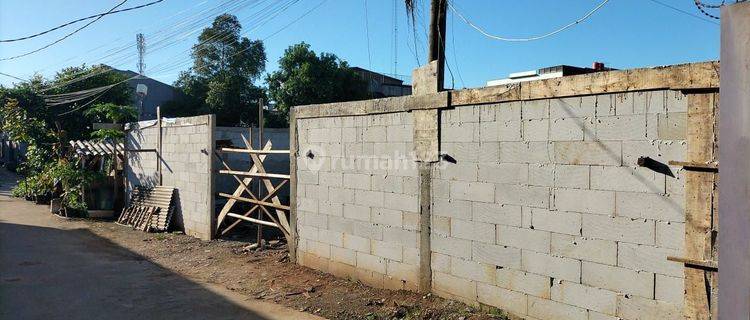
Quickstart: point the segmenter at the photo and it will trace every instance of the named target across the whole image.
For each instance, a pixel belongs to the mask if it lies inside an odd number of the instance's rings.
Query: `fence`
[[[520,316],[542,319],[675,318],[715,311],[716,293],[715,198],[716,122],[719,63],[709,62],[656,68],[606,72],[504,86],[355,102],[296,107],[292,116],[292,223],[298,239],[296,257],[300,264],[379,287],[426,291],[471,303],[499,307]]]

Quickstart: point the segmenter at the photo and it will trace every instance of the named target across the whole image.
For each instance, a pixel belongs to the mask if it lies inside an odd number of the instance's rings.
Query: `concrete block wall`
[[[173,223],[177,229],[182,229],[187,234],[203,239],[211,239],[213,230],[213,196],[212,153],[214,149],[213,140],[213,124],[212,115],[191,117],[164,119],[162,126],[162,152],[161,156],[163,185],[176,187],[177,191],[177,203]],[[152,152],[129,152],[127,170],[128,192],[138,185],[153,186],[158,184],[157,155]],[[126,149],[157,149],[158,127],[154,125],[156,121],[144,121],[129,124],[126,141]]]
[[[433,173],[431,246],[432,252],[433,291],[442,296],[499,307],[517,315],[532,319],[682,319],[683,292],[683,265],[667,260],[667,256],[682,256],[685,226],[684,203],[684,177],[679,167],[670,167],[667,174],[637,166],[637,158],[647,156],[666,165],[669,160],[685,161],[687,154],[686,133],[687,98],[677,91],[649,91],[459,107],[441,112],[440,151],[456,161],[442,161]]]
[[[394,113],[390,114],[329,118],[301,119],[296,122],[299,147],[297,162],[297,201],[298,263],[381,288],[417,290],[419,270],[419,226],[418,173],[416,164],[411,156],[413,147],[413,119],[411,113]]]

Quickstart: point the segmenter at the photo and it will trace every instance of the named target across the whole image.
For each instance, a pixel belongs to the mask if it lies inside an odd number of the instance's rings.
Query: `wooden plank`
[[[710,260],[699,260],[681,257],[669,256],[668,255],[667,260],[670,261],[679,262],[684,264],[688,267],[697,267],[706,269],[710,269],[712,271],[718,271],[718,262]]]
[[[270,222],[265,221],[252,218],[246,216],[233,213],[232,214],[231,212],[226,215],[228,216],[243,220],[254,223],[278,228],[280,227],[277,224]]]
[[[265,202],[248,198],[238,196],[234,196],[230,194],[223,193],[219,193],[219,197],[220,196],[238,201],[246,202],[251,203],[258,205],[270,207],[282,210],[289,210],[289,207],[284,205],[278,204],[276,204],[272,202]]]
[[[706,163],[695,162],[681,161],[669,161],[668,164],[672,166],[680,166],[687,170],[709,171],[714,172],[718,172],[718,163],[714,162]]]
[[[217,218],[217,222],[215,227],[217,231],[227,214],[232,207],[236,202],[238,200],[230,199],[224,206],[220,212]],[[236,196],[240,196],[245,190],[243,186],[239,185],[236,189],[232,195]],[[267,141],[269,142],[264,146],[263,150],[269,150],[273,147],[271,141]],[[243,181],[245,185],[251,184],[252,178],[244,178]],[[259,158],[260,160],[264,160],[267,155],[260,155]],[[250,172],[257,172],[257,168],[254,167],[250,169]]]
[[[288,154],[291,152],[288,150],[259,150],[251,149],[229,148],[222,148],[218,151],[226,153],[242,153],[251,154],[249,153],[256,154]]]
[[[710,253],[713,245],[712,239],[712,219],[714,207],[715,174],[713,172],[685,171],[685,195],[686,199],[685,212],[686,217],[685,234],[685,258],[697,261],[703,261],[711,259]],[[687,134],[688,152],[687,161],[693,163],[710,163],[716,161],[715,146],[715,93],[688,95],[688,130]],[[710,282],[707,281],[707,271],[693,268],[685,268],[685,294],[684,315],[686,319],[711,319]]]
[[[283,180],[273,191],[260,200],[266,202],[282,189],[286,184],[288,180]],[[221,234],[223,235],[227,233],[237,225],[241,222],[239,220],[234,222],[222,230]],[[258,209],[261,208],[265,209],[265,207],[259,205],[255,205],[244,214],[244,216],[248,216]],[[266,210],[264,210],[270,218],[271,214]],[[282,227],[282,231],[284,231],[283,229]],[[278,222],[279,221],[273,221]],[[291,206],[290,209],[291,211]]]
[[[243,176],[256,177],[266,179],[289,179],[290,175],[283,174],[263,173],[257,172],[259,173],[241,171],[229,170],[219,170],[219,173]]]

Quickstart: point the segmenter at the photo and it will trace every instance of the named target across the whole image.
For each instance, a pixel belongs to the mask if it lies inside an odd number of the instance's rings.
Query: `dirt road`
[[[300,312],[275,304],[247,297],[221,286],[198,282],[159,266],[142,256],[88,230],[86,222],[64,220],[45,212],[43,207],[0,194],[0,319],[322,319],[316,316]],[[6,189],[8,185],[6,180],[0,188]]]

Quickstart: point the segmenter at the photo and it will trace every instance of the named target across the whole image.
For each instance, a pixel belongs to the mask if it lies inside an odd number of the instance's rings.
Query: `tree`
[[[263,43],[259,40],[250,40],[240,35],[242,26],[234,15],[224,14],[215,18],[211,26],[203,30],[198,38],[199,43],[192,47],[193,66],[189,71],[181,73],[174,86],[182,91],[186,97],[173,103],[167,104],[164,109],[166,114],[180,116],[213,113],[217,115],[217,125],[249,125],[257,122],[257,101],[264,96],[264,91],[254,84],[265,69],[266,57]]]
[[[354,71],[350,69],[347,62],[340,59],[335,55],[330,53],[322,53],[318,55],[311,49],[309,45],[303,42],[289,47],[279,61],[279,70],[267,76],[267,82],[269,90],[269,95],[276,103],[277,109],[282,116],[277,121],[288,123],[287,115],[291,107],[301,105],[368,99],[367,83],[358,76]]]

